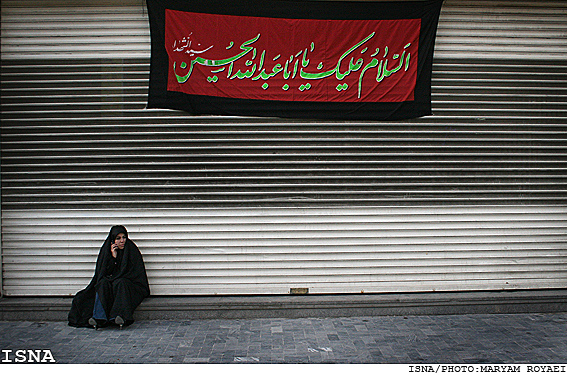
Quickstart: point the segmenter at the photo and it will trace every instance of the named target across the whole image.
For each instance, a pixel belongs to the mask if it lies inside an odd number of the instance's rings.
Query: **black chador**
[[[95,321],[101,326],[114,321],[118,324],[128,325],[134,321],[133,314],[137,306],[150,294],[149,285],[142,256],[137,246],[128,238],[126,229],[122,226],[113,226],[108,236],[101,248],[97,259],[95,273],[90,283],[85,289],[78,292],[72,302],[72,306],[68,316],[69,326],[82,327],[93,326]],[[111,247],[117,236],[122,233],[126,236],[126,242],[123,249],[118,249],[116,258],[112,256]]]

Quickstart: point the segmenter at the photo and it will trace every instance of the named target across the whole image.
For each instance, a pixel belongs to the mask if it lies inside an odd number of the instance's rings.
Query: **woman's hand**
[[[115,243],[112,243],[111,246],[111,255],[115,258],[117,257],[117,253],[118,247]]]

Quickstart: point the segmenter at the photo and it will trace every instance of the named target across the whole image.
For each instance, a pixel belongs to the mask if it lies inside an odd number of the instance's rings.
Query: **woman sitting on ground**
[[[95,273],[90,283],[85,289],[78,292],[73,300],[71,309],[68,316],[69,326],[82,327],[102,327],[112,323],[121,326],[133,323],[133,313],[136,308],[150,293],[146,272],[142,256],[137,246],[128,237],[127,229],[123,226],[113,226],[107,238],[101,248],[97,259]]]

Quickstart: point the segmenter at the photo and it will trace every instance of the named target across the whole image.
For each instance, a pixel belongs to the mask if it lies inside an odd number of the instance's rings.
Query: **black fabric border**
[[[347,2],[321,1],[253,0],[236,1],[214,0],[199,1],[179,0],[147,0],[150,21],[151,41],[151,60],[148,108],[165,108],[185,111],[193,115],[255,116],[291,118],[353,120],[399,120],[431,115],[431,76],[435,38],[440,11],[443,0],[384,2]],[[190,95],[183,93],[167,91],[168,56],[164,46],[165,32],[165,9],[206,13],[243,16],[314,19],[422,19],[421,23],[416,86],[413,101],[399,102],[350,102],[346,103],[326,102],[302,102],[240,99],[206,96]]]

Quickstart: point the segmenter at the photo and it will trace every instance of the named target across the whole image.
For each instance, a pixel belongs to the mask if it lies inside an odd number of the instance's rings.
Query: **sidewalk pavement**
[[[70,327],[64,322],[0,321],[0,362],[16,361],[16,350],[47,350],[57,363],[95,364],[100,363],[175,363],[179,364],[202,363],[329,363],[352,364],[376,363],[397,364],[567,364],[567,313],[543,314],[506,314],[395,316],[325,318],[214,320],[165,321],[141,320],[121,330],[117,327],[109,327],[97,330]]]

